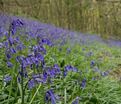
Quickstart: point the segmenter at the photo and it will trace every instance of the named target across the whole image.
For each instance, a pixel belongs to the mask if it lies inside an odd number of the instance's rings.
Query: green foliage
[[[78,95],[80,103],[81,104],[120,104],[121,102],[120,98],[121,94],[121,82],[111,79],[110,76],[101,76],[100,73],[94,71],[94,68],[98,67],[102,73],[103,72],[106,71],[110,69],[113,70],[113,68],[118,66],[119,62],[119,58],[116,56],[120,56],[120,53],[121,49],[119,49],[115,47],[109,47],[103,44],[96,43],[88,44],[88,43],[84,45],[76,44],[73,46],[69,45],[72,43],[68,43],[63,46],[59,47],[57,46],[51,47],[45,46],[48,52],[46,56],[45,55],[45,60],[48,66],[52,65],[55,63],[59,64],[61,68],[61,70],[64,70],[64,66],[70,64],[78,68],[81,73],[71,72],[69,72],[67,76],[64,79],[58,76],[58,78],[54,79],[52,84],[49,84],[45,86],[43,83],[41,86],[41,84],[37,86],[31,90],[27,89],[25,91],[25,104],[44,104],[44,95],[46,90],[50,88],[54,89],[55,93],[59,95],[59,99],[57,103],[58,104],[67,104],[71,104],[74,98],[75,99]],[[7,72],[2,72],[7,68],[3,59],[4,59],[3,49],[0,52],[1,56],[0,57],[0,68],[3,70],[0,70],[0,80],[2,81],[2,77],[5,73],[10,72],[13,76],[13,77],[12,81],[8,84],[7,85],[3,82],[0,82],[0,104],[20,104],[21,102],[21,95],[22,91],[21,86],[18,82],[18,85],[15,76],[16,76],[15,69],[8,69]],[[81,87],[81,82],[84,78],[88,79],[87,80],[86,86],[83,90]],[[95,63],[94,67],[90,67],[90,62],[94,59]],[[68,53],[67,49],[70,48],[71,51]],[[60,52],[59,48],[63,49]],[[92,55],[89,55],[90,52],[92,52]],[[32,42],[34,45],[34,40]],[[28,45],[29,46],[30,45],[26,43],[26,45]]]

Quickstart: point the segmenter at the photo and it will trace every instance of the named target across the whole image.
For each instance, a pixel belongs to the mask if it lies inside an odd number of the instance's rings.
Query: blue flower
[[[74,67],[73,68],[73,72],[78,72],[78,69]]]
[[[46,81],[48,77],[47,71],[46,73],[44,70],[42,78],[44,83],[45,81],[46,83]]]
[[[0,43],[0,48],[3,48],[4,47],[3,43]]]
[[[74,100],[72,103],[73,104],[79,104],[79,98],[78,97],[75,99]]]
[[[25,60],[27,65],[31,65],[32,63],[30,57],[29,57],[25,58]]]
[[[10,53],[6,53],[6,57],[8,60],[12,57]]]
[[[85,77],[82,81],[81,86],[83,89],[86,87],[86,79]]]
[[[44,61],[44,59],[43,55],[42,55],[39,53],[35,55],[40,61]]]
[[[89,57],[93,55],[93,52],[89,52],[85,55]]]
[[[90,65],[92,68],[95,64],[95,61],[92,60],[90,63]]]
[[[14,66],[13,65],[11,62],[7,62],[7,66],[10,68]]]
[[[48,46],[52,46],[53,45],[52,42],[51,43],[49,39],[42,39],[42,43],[48,45]]]
[[[21,43],[16,46],[16,50],[21,51],[26,47]]]
[[[73,70],[73,67],[71,65],[67,65],[66,67],[65,65],[65,70],[68,71]]]
[[[54,67],[52,67],[56,69],[55,70],[57,74],[61,72],[59,67],[58,64],[54,64]]]
[[[64,71],[64,76],[66,76],[68,71],[78,72],[78,69],[70,65],[66,65],[68,66],[65,66]]]
[[[17,52],[16,51],[14,48],[10,48],[10,52],[13,54]]]
[[[51,102],[51,104],[56,104],[56,98],[52,90],[51,89],[47,91],[45,97],[46,102],[52,101]]]
[[[17,81],[20,83],[21,82],[21,78],[19,77],[17,77]]]
[[[7,44],[9,44],[8,41],[6,41],[3,43],[6,48],[8,48],[9,45]]]
[[[17,20],[13,20],[11,24],[11,31],[12,35],[15,35],[16,32],[18,27],[21,27],[25,24],[21,21],[23,20],[18,19]]]
[[[38,50],[38,51],[43,53],[46,54],[46,50],[43,46],[39,45]]]
[[[105,76],[104,77],[108,75],[110,73],[107,71],[103,72],[101,72],[101,76]]]
[[[67,48],[67,53],[68,55],[71,51],[71,49],[69,48]]]
[[[14,43],[14,39],[11,37],[8,38],[8,40],[11,47]]]
[[[7,74],[4,78],[4,82],[8,82],[7,83],[11,81],[12,79],[12,77],[8,75]]]
[[[38,51],[38,46],[36,45],[32,47],[34,48],[33,49],[34,53],[37,53]]]
[[[34,79],[32,79],[28,81],[28,88],[31,89],[34,87],[35,87],[36,83],[35,83]]]
[[[64,77],[67,76],[67,71],[64,71],[63,73]]]
[[[17,36],[18,37],[14,38],[14,42],[17,43],[21,42],[20,41],[20,38]]]
[[[53,69],[48,69],[47,72],[50,77],[53,78],[55,77],[55,70]]]
[[[43,79],[41,74],[34,74],[36,75],[32,75],[32,77],[36,83],[45,83],[46,81],[44,78]]]

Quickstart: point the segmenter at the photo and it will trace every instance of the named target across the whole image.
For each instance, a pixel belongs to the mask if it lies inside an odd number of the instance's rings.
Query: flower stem
[[[33,104],[32,103],[35,97],[41,86],[41,84],[40,84],[37,89],[36,91],[29,104]]]
[[[21,77],[21,82],[22,94],[22,99],[21,97],[22,101],[21,104],[24,104],[24,84],[23,73],[23,69],[21,69],[22,74]]]

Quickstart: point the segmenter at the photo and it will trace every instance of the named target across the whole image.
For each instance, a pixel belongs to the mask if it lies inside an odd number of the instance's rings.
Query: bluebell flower
[[[60,66],[59,68],[58,64],[54,64],[54,67],[52,68],[55,68],[56,73],[60,73],[61,71],[60,70]]]
[[[33,56],[31,57],[30,58],[32,63],[35,63],[36,61],[35,57]]]
[[[85,77],[82,81],[81,86],[83,89],[86,87],[86,79]]]
[[[100,71],[98,67],[96,67],[92,70],[95,72],[99,72],[100,74]]]
[[[20,56],[16,56],[16,61],[19,62],[20,62]]]
[[[16,21],[16,26],[23,26],[24,24],[24,22],[22,20],[18,19]]]
[[[52,90],[51,89],[47,91],[45,97],[45,101],[47,102],[51,101],[51,104],[56,104],[56,98]]]
[[[47,71],[46,73],[44,70],[42,78],[45,83],[48,77]]]
[[[46,39],[42,39],[42,43],[45,44],[47,43],[47,40]]]
[[[43,55],[42,55],[39,53],[38,53],[34,56],[37,57],[40,61],[44,61],[44,59]]]
[[[25,60],[27,65],[31,65],[32,63],[30,57],[26,57]]]
[[[12,57],[10,53],[6,53],[6,57],[8,60],[12,58],[10,57]]]
[[[26,57],[31,57],[35,54],[30,53],[32,54],[28,54],[28,56]]]
[[[67,48],[67,52],[68,54],[72,51],[71,50],[70,48]]]
[[[16,32],[16,28],[12,28],[11,31],[11,32],[13,36]]]
[[[52,42],[48,41],[47,44],[48,46],[52,47],[54,44]]]
[[[9,45],[8,41],[4,41],[6,42],[3,42],[4,45],[7,49],[9,46]]]
[[[34,79],[32,79],[28,81],[28,88],[31,89],[34,87],[35,87],[36,83],[35,83]]]
[[[79,98],[78,97],[71,103],[74,104],[79,104]]]
[[[19,71],[20,76],[24,77],[24,72]],[[22,70],[23,70],[23,69],[22,68]]]
[[[73,72],[78,72],[78,69],[74,67],[73,68]]]
[[[45,44],[49,46],[53,46],[52,42],[48,39],[42,39],[42,44]]]
[[[24,77],[27,78],[28,78],[28,73],[26,72],[24,72]]]
[[[42,67],[43,69],[45,65],[45,63],[44,59],[41,63]]]
[[[20,63],[20,64],[24,64],[25,60],[25,57],[23,56],[17,56],[16,59],[16,61]]]
[[[21,27],[25,24],[21,21],[23,20],[18,19],[17,20],[13,20],[11,24],[11,31],[12,35],[15,35],[16,32],[18,27]]]
[[[90,63],[90,65],[92,68],[95,64],[95,61],[92,60]]]
[[[12,77],[8,75],[5,75],[4,78],[4,82],[8,82],[7,83],[11,81],[12,79]]]
[[[19,77],[17,77],[17,81],[20,83],[21,82],[21,78]]]
[[[105,76],[104,77],[108,75],[110,73],[107,71],[103,72],[101,72],[101,76]]]
[[[21,43],[16,46],[16,50],[21,51],[26,48],[26,47]]]
[[[40,78],[41,76],[41,74],[34,74],[33,73],[32,78]]]
[[[64,77],[67,76],[67,71],[64,71],[63,73]]]
[[[32,74],[32,78],[35,79],[33,80],[37,82],[35,83],[45,83],[47,81],[43,79],[41,74],[34,74],[33,76]]]
[[[20,41],[20,38],[17,36],[18,37],[14,38],[14,42],[17,43],[21,42]]]
[[[15,49],[11,47],[10,50],[11,53],[14,54],[16,53],[16,50]]]
[[[33,50],[35,54],[38,52],[38,46],[36,44],[34,47],[33,45]]]
[[[8,41],[11,47],[14,43],[14,41],[13,37],[10,36],[8,39]]]
[[[43,53],[46,54],[46,49],[42,46],[41,45],[38,47],[38,51]]]
[[[21,61],[20,66],[22,70],[25,70],[28,65],[26,62],[25,58],[24,60]]]
[[[13,64],[12,63],[8,61],[7,64],[7,65],[9,68],[13,67]]]
[[[58,64],[54,64],[54,68],[58,69],[59,68]]]
[[[78,69],[70,65],[66,65],[68,66],[65,66],[64,71],[64,76],[66,76],[68,71],[78,72]]]
[[[73,70],[73,67],[71,65],[67,65],[66,67],[65,65],[65,70],[68,71]]]
[[[39,62],[38,58],[35,58],[35,63],[34,63],[37,67],[39,65],[40,61]]]
[[[54,69],[48,69],[47,72],[50,77],[53,78],[55,77],[55,73]]]
[[[91,56],[93,55],[93,52],[88,52],[86,56],[90,57]]]
[[[0,43],[0,48],[3,48],[4,47],[3,43]]]

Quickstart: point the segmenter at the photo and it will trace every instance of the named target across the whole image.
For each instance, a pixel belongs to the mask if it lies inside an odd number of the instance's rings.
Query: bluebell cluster
[[[36,22],[32,22],[28,20],[24,20],[14,17],[11,21],[10,19],[3,16],[4,17],[0,19],[5,23],[1,23],[0,30],[0,36],[1,40],[0,41],[0,49],[3,49],[5,53],[5,60],[7,68],[11,70],[14,69],[16,70],[15,76],[14,76],[18,82],[19,83],[21,83],[23,78],[26,80],[27,84],[27,89],[31,90],[39,84],[42,84],[46,86],[48,84],[52,84],[55,79],[59,78],[63,80],[67,77],[69,72],[79,73],[79,78],[77,78],[78,84],[80,85],[80,89],[85,89],[88,81],[85,76],[82,76],[83,72],[82,72],[74,66],[70,64],[64,65],[66,64],[60,65],[57,63],[55,63],[51,66],[47,66],[47,60],[45,60],[45,57],[48,53],[46,49],[46,46],[50,48],[56,46],[60,46],[64,45],[67,41],[68,38],[70,40],[72,45],[77,42],[80,42],[80,40],[83,36],[82,44],[84,44],[88,39],[95,40],[100,38],[98,37],[94,38],[94,37],[87,36],[87,39],[86,37],[82,35],[77,39],[77,35],[73,35],[76,34],[80,34],[71,31],[58,28],[54,26],[40,23]],[[45,101],[47,102],[51,102],[51,104],[56,104],[57,99],[53,89],[49,88],[45,93]],[[108,71],[102,72],[101,72],[99,68],[95,67],[97,63],[93,60],[90,61],[90,66],[93,70],[93,72],[98,73],[103,76],[107,76],[109,73]],[[12,80],[12,76],[8,73],[5,74],[3,78],[4,82],[8,83]],[[79,97],[77,97],[77,98],[73,100],[72,104],[79,104]],[[93,52],[89,51],[85,56],[89,57],[93,56]],[[71,49],[67,47],[67,54],[71,53]],[[59,52],[61,52],[63,48],[59,47]],[[85,47],[81,50],[85,51]],[[93,81],[97,79],[93,77]],[[5,22],[4,18],[5,19],[7,20]],[[5,25],[5,24],[9,24],[10,25]]]
[[[16,76],[15,76],[19,84],[23,80],[21,79],[22,77],[26,79],[28,79],[27,86],[29,90],[31,90],[39,84],[44,84],[52,83],[52,80],[58,78],[59,76],[63,76],[66,77],[69,71],[79,72],[77,71],[79,70],[71,65],[69,65],[65,66],[64,70],[61,70],[61,67],[57,64],[52,65],[54,66],[46,66],[46,63],[44,58],[47,53],[45,46],[46,45],[50,47],[52,47],[55,45],[64,45],[66,41],[65,39],[69,36],[71,40],[71,37],[72,39],[73,35],[68,33],[70,32],[62,29],[56,28],[53,31],[53,28],[49,26],[49,27],[45,25],[44,29],[43,30],[44,23],[36,32],[30,31],[28,31],[27,25],[26,21],[25,23],[22,19],[14,19],[10,24],[8,28],[8,30],[4,30],[7,32],[2,32],[1,37],[4,38],[5,38],[0,44],[0,48],[4,48],[5,52],[6,62],[7,67],[11,70],[12,68],[16,67]],[[51,101],[52,104],[56,104],[56,98],[54,93],[51,89],[47,91],[45,95],[45,100],[48,101],[46,102]],[[12,76],[7,74],[5,75],[4,76],[4,82],[8,83],[12,80]],[[29,69],[34,70],[33,73],[29,74]],[[68,47],[67,52],[70,53],[70,49]],[[18,32],[21,28],[22,33],[18,33]],[[22,29],[23,27],[25,27],[27,28],[22,31]],[[33,44],[31,40],[34,40],[35,44]],[[30,42],[27,44],[26,46],[26,42]],[[24,34],[26,36],[23,36],[23,32]],[[17,67],[15,64],[15,63],[18,65]],[[24,51],[24,50],[26,50],[25,54]],[[44,30],[45,28],[46,30],[46,31]],[[68,36],[66,35],[65,34],[69,35]],[[46,36],[45,34],[46,32]]]

